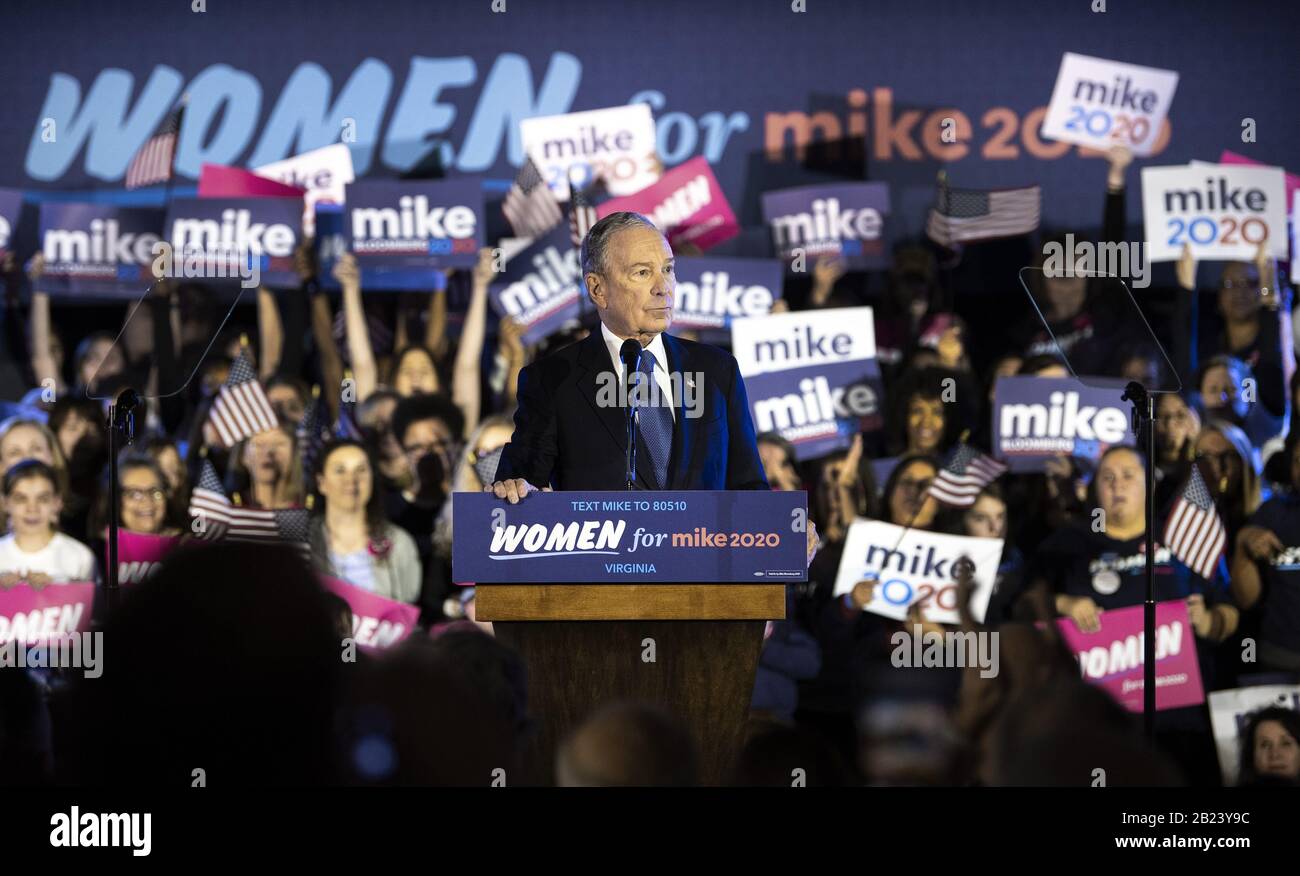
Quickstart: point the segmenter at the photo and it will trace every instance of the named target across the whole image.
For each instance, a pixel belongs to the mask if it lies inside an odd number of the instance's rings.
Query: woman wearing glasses
[[[140,454],[124,454],[118,464],[118,478],[120,502],[119,521],[121,529],[134,533],[157,535],[176,535],[180,533],[178,522],[174,519],[170,485],[162,468],[151,456]],[[95,531],[102,532],[107,525],[108,489],[103,489],[103,498],[97,510],[98,526]]]

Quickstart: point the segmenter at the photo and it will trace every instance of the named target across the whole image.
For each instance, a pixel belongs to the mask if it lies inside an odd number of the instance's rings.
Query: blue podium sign
[[[574,492],[532,493],[515,506],[488,493],[457,493],[453,495],[453,578],[458,582],[491,583],[634,583],[803,582],[807,575],[807,497],[805,492],[730,491]]]

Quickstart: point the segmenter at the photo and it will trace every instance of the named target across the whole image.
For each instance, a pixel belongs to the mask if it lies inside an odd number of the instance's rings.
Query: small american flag
[[[517,237],[536,238],[548,232],[562,221],[564,217],[557,199],[542,176],[530,156],[521,168],[503,203],[503,212]]]
[[[278,418],[254,372],[246,350],[242,350],[232,366],[228,378],[213,403],[210,415],[210,419],[223,446],[228,447],[257,433],[278,428]]]
[[[183,103],[168,113],[151,136],[136,153],[126,170],[125,181],[126,188],[131,189],[168,181],[172,178],[175,152],[184,110]]]
[[[941,184],[936,204],[930,211],[925,232],[930,239],[943,246],[959,243],[1019,235],[1031,232],[1039,227],[1041,208],[1041,190],[1038,186],[992,191],[953,189]]]
[[[1213,499],[1197,464],[1193,464],[1181,495],[1170,513],[1161,541],[1191,570],[1207,580],[1211,579],[1227,542],[1226,529],[1216,510]]]
[[[225,493],[220,480],[210,460],[204,458],[199,480],[191,493],[189,510],[190,516],[205,523],[202,530],[198,532],[198,537],[204,540],[215,540],[223,537],[230,520],[231,503]]]
[[[598,219],[596,203],[604,198],[607,194],[602,177],[584,189],[580,189],[571,182],[571,199],[569,209],[569,222],[572,242],[575,248],[580,247],[588,232]]]
[[[953,507],[969,507],[974,504],[980,491],[990,483],[1008,470],[1006,465],[982,453],[963,441],[954,451],[947,463],[932,482],[928,493],[942,504]]]

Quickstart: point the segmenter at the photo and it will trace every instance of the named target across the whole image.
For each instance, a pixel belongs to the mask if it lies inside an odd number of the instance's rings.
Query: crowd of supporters
[[[772,489],[805,490],[822,542],[805,584],[790,585],[787,618],[769,625],[754,691],[750,738],[733,774],[737,783],[789,783],[790,763],[810,771],[809,783],[1087,784],[1096,765],[1113,765],[1114,782],[1218,784],[1219,768],[1206,705],[1161,711],[1153,745],[1142,738],[1139,719],[1081,680],[1078,666],[1051,632],[1058,617],[1093,631],[1110,611],[1143,602],[1147,467],[1155,468],[1157,536],[1193,465],[1199,466],[1229,536],[1224,558],[1207,578],[1165,551],[1157,552],[1157,599],[1186,601],[1205,691],[1300,680],[1300,433],[1286,431],[1299,397],[1289,288],[1268,260],[1200,267],[1184,257],[1171,284],[1137,293],[1160,346],[1123,316],[1132,311],[1119,285],[1028,272],[1045,325],[1020,287],[1020,269],[1059,235],[943,250],[922,241],[898,243],[888,272],[853,272],[831,257],[788,279],[780,310],[872,305],[886,395],[884,429],[859,435],[845,451],[805,460],[777,433],[759,435],[759,450]],[[127,765],[159,780],[190,772],[192,749],[249,781],[482,782],[502,752],[522,752],[532,720],[521,662],[474,619],[473,583],[453,581],[451,494],[491,483],[500,449],[510,438],[518,372],[530,362],[593,331],[586,321],[526,346],[518,324],[490,313],[491,250],[470,270],[439,272],[422,295],[364,289],[354,258],[342,257],[325,287],[307,241],[297,253],[298,289],[260,289],[233,307],[234,293],[222,287],[161,281],[141,306],[121,311],[53,299],[43,288],[41,258],[3,265],[0,587],[103,580],[109,510],[107,400],[129,385],[148,397],[117,467],[122,529],[196,540],[189,495],[209,463],[233,503],[254,509],[307,511],[307,541],[316,570],[419,609],[421,633],[352,679],[338,669],[339,607],[289,555],[252,545],[184,549],[105,622],[140,641],[106,682],[62,700],[48,678],[29,683],[1,671],[0,763],[28,781],[126,779]],[[939,532],[1005,539],[988,612],[967,627],[1000,633],[1001,671],[990,679],[966,668],[902,669],[890,664],[891,636],[901,629],[943,630],[914,611],[902,622],[863,611],[876,585],[866,580],[842,597],[832,592],[849,528],[860,517]],[[926,491],[962,437],[988,447],[994,382],[1001,376],[1111,376],[1175,385],[1161,347],[1170,351],[1183,390],[1158,397],[1155,458],[1118,446],[1094,460],[1060,456],[1042,472],[1002,475],[967,509],[942,508]],[[599,713],[561,749],[556,777],[574,783],[689,783],[697,779],[689,733],[655,710],[628,703]],[[1300,729],[1294,712],[1274,708],[1253,716],[1243,736],[1243,783],[1300,783]],[[208,418],[215,397],[240,357],[253,365],[280,425],[224,447]],[[1125,242],[1127,153],[1117,150],[1097,173],[1102,241]]]

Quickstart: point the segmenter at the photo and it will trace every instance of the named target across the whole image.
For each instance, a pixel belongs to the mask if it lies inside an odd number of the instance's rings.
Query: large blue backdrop
[[[800,161],[795,150],[800,139],[864,134],[866,177],[891,182],[898,229],[919,231],[938,168],[946,167],[954,184],[980,186],[1044,185],[1045,225],[1097,225],[1105,168],[1073,147],[1040,142],[1035,134],[1064,50],[1175,70],[1182,74],[1171,115],[1172,137],[1154,165],[1216,159],[1225,147],[1270,163],[1297,166],[1294,59],[1298,20],[1289,2],[1108,1],[1106,13],[1092,11],[1093,0],[873,0],[865,3],[807,0],[807,12],[792,12],[789,2],[731,3],[691,0],[632,3],[506,0],[506,12],[493,12],[491,0],[385,0],[378,2],[207,0],[203,13],[178,0],[126,3],[47,0],[4,8],[0,79],[4,84],[4,124],[0,125],[0,183],[30,191],[120,189],[129,157],[183,92],[190,100],[178,161],[180,173],[193,180],[203,161],[254,166],[339,140],[348,119],[355,125],[354,159],[359,173],[375,178],[397,175],[442,141],[452,172],[509,179],[522,159],[517,122],[526,117],[648,100],[656,113],[660,154],[669,166],[699,154],[708,157],[744,225],[760,225],[760,191],[824,179],[828,156]],[[970,120],[971,138],[962,157],[941,159],[936,126],[955,109]],[[1256,119],[1258,143],[1241,143],[1242,119]],[[1141,204],[1132,197],[1129,218],[1137,222]],[[837,170],[854,160],[841,154]]]

